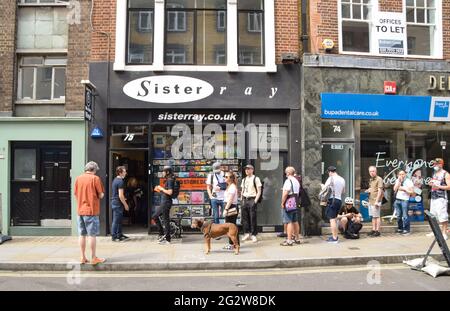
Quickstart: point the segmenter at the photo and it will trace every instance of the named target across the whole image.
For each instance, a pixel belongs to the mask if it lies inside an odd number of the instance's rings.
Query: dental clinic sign
[[[163,75],[159,76],[151,76],[138,79],[128,82],[123,88],[123,92],[130,97],[142,101],[156,103],[180,103],[196,101],[210,96],[214,91],[214,87],[207,82],[196,78],[182,76],[168,75]]]
[[[385,12],[377,12],[372,29],[372,34],[375,40],[377,48],[377,55],[402,57],[406,56],[407,39],[406,34],[406,23],[405,14],[401,13]]]

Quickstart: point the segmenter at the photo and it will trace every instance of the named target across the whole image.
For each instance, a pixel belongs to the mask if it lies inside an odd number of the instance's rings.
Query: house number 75
[[[124,141],[133,141],[134,137],[134,134],[126,134],[126,137],[125,135]]]

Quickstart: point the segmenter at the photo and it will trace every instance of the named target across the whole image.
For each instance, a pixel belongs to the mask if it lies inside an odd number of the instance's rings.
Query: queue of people
[[[222,218],[227,222],[236,224],[239,213],[238,197],[240,191],[241,207],[241,218],[244,236],[241,241],[257,242],[257,215],[258,205],[263,196],[261,179],[255,175],[255,168],[249,164],[245,166],[245,176],[242,180],[239,192],[236,173],[230,171],[224,172],[220,163],[216,162],[212,167],[212,171],[206,179],[206,187],[210,200],[213,222],[218,224]],[[104,196],[104,188],[100,179],[96,174],[100,167],[94,162],[88,162],[85,167],[85,173],[76,178],[74,193],[77,200],[79,242],[81,254],[80,263],[100,264],[106,260],[96,256],[96,238],[99,234],[100,201]],[[329,243],[339,243],[338,232],[348,239],[359,238],[359,232],[362,227],[362,214],[355,208],[353,198],[347,197],[343,200],[346,187],[345,180],[338,174],[336,166],[329,166],[328,171],[328,178],[322,188],[320,199],[326,205],[325,214],[330,221],[331,235],[325,241]],[[286,238],[280,246],[291,246],[301,243],[300,236],[299,210],[303,189],[301,177],[297,175],[294,167],[290,166],[285,169],[286,178],[282,188],[282,198],[280,203],[284,232],[278,236]],[[170,244],[171,239],[169,223],[172,199],[177,197],[180,187],[171,166],[165,166],[163,170],[164,186],[157,185],[154,190],[161,195],[161,204],[152,216],[158,227],[159,233],[158,244]],[[444,161],[440,157],[434,160],[433,175],[428,184],[431,188],[431,196],[430,213],[435,216],[440,224],[443,236],[447,241],[448,217],[447,207],[448,203],[447,192],[450,188],[450,174],[443,169]],[[411,197],[415,195],[415,182],[408,178],[405,170],[399,170],[393,189],[395,200],[393,204],[394,214],[397,218],[397,234],[409,235],[411,229],[408,208]],[[116,176],[112,183],[111,203],[112,217],[111,235],[112,241],[124,241],[129,238],[122,233],[123,211],[129,211],[129,204],[125,197],[125,179],[127,172],[125,166],[118,166],[116,170]],[[376,166],[370,166],[368,171],[370,178],[367,192],[369,196],[368,203],[369,214],[372,218],[372,230],[367,234],[372,237],[381,237],[381,208],[385,194],[383,179],[378,175]],[[88,242],[91,250],[91,260],[86,259],[86,242]],[[232,240],[225,247],[225,249],[232,249]]]

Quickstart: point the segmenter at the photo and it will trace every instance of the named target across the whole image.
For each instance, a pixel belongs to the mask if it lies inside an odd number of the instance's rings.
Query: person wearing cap
[[[369,170],[370,179],[369,182],[369,188],[364,192],[369,193],[369,214],[372,218],[372,231],[368,233],[368,236],[374,237],[378,237],[382,234],[380,233],[381,225],[381,211],[382,199],[384,195],[384,186],[383,181],[381,177],[377,175],[377,168],[374,166],[370,166],[368,170]]]
[[[444,161],[442,158],[436,158],[433,162],[433,169],[434,171],[432,179],[429,181],[428,185],[432,187],[431,189],[430,212],[432,214],[436,217],[441,226],[442,233],[445,240],[449,239],[447,235],[448,219],[448,210],[447,212],[448,202],[447,191],[450,190],[450,175],[447,171],[443,169]],[[429,235],[433,236],[433,233],[429,234]]]
[[[163,178],[166,178],[164,187],[159,185],[155,187],[155,191],[160,193],[161,197],[161,206],[162,220],[163,222],[162,227],[158,216],[155,219],[160,232],[164,231],[164,235],[158,239],[158,243],[163,245],[166,244],[170,244],[171,239],[170,232],[170,210],[172,206],[172,194],[174,190],[175,178],[173,172],[172,166],[163,166]]]
[[[210,201],[212,212],[213,220],[215,224],[219,224],[221,215],[224,209],[224,195],[226,187],[226,183],[224,173],[221,169],[221,162],[215,162],[212,166],[212,172],[208,175],[206,180],[207,190]]]
[[[362,215],[360,213],[354,206],[354,202],[353,198],[349,197],[345,197],[344,204],[339,211],[337,218],[338,226],[339,231],[344,234],[346,233],[350,222],[361,223],[362,219]]]
[[[257,204],[262,194],[262,184],[260,178],[254,175],[254,166],[249,164],[245,166],[246,176],[241,183],[242,221],[244,234],[243,241],[245,241],[251,238],[252,242],[257,242]]]
[[[345,191],[345,179],[338,175],[337,168],[333,166],[329,166],[327,171],[329,176],[325,184],[325,187],[331,187],[332,193],[328,200],[325,214],[330,221],[332,236],[328,237],[326,241],[329,243],[338,243],[338,231],[336,218],[341,207],[342,203],[342,196]]]
[[[404,235],[408,235],[410,232],[410,221],[408,213],[408,209],[410,196],[414,194],[414,184],[410,179],[406,177],[406,173],[403,169],[398,172],[398,177],[394,185],[393,189],[396,194],[396,198],[394,202],[394,209],[397,216],[397,225],[398,223],[397,233]]]

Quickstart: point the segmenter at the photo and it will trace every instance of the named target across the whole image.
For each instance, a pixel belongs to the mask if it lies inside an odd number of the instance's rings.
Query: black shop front
[[[148,233],[151,228],[150,214],[159,203],[159,195],[153,193],[152,189],[163,182],[162,169],[164,165],[171,165],[181,183],[180,195],[175,200],[171,213],[183,212],[183,224],[187,230],[193,217],[211,217],[211,212],[205,183],[212,164],[219,160],[227,170],[234,171],[241,181],[244,164],[251,163],[255,166],[257,175],[264,181],[263,201],[258,212],[259,231],[272,232],[281,230],[281,215],[279,207],[285,167],[289,165],[299,166],[300,162],[300,66],[279,66],[277,73],[174,72],[109,72],[109,85],[104,82],[108,80],[101,64],[91,65],[90,81],[98,87],[93,120],[89,123],[90,133],[95,129],[103,135],[88,140],[88,158],[99,163],[101,176],[109,198],[111,181],[114,177],[115,166],[122,165],[127,166],[126,193],[133,207],[124,220],[124,233]],[[109,200],[104,200],[101,210],[101,234],[108,234],[110,223]]]

